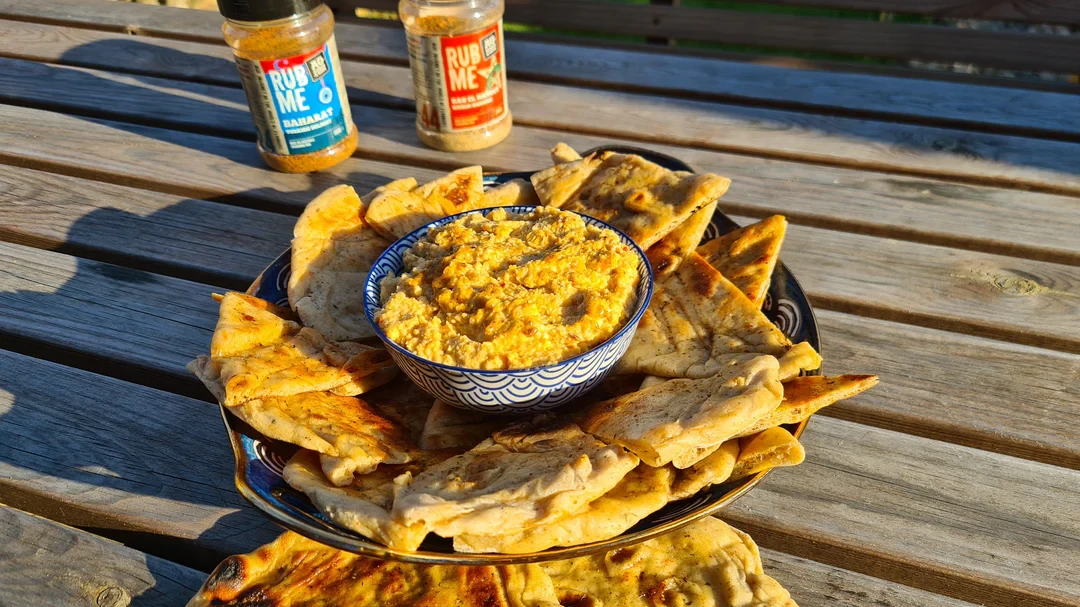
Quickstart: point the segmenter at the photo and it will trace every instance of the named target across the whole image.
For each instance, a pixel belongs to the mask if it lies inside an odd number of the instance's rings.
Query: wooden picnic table
[[[806,463],[776,472],[720,516],[751,534],[761,545],[766,566],[802,606],[1080,606],[1080,96],[1063,92],[849,72],[803,70],[681,54],[590,47],[513,37],[508,40],[514,132],[498,147],[466,154],[441,154],[418,144],[401,27],[340,23],[336,31],[361,146],[354,157],[325,174],[287,175],[265,169],[256,154],[253,129],[218,14],[91,0],[0,1],[0,503],[0,605],[183,605],[221,558],[267,543],[282,531],[240,498],[233,485],[233,459],[215,404],[183,365],[207,349],[218,311],[210,293],[243,288],[290,242],[292,224],[304,205],[327,186],[348,182],[362,191],[407,175],[423,180],[457,167],[480,163],[488,170],[528,170],[548,165],[548,148],[562,140],[581,150],[609,143],[645,146],[733,179],[719,207],[740,222],[782,212],[792,224],[781,255],[817,307],[827,373],[877,373],[882,384],[815,417],[804,435]]]

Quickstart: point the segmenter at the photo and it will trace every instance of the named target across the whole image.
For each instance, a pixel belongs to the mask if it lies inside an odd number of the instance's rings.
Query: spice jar
[[[400,0],[399,15],[405,27],[417,109],[416,128],[421,141],[433,148],[445,151],[468,151],[486,148],[503,140],[511,130],[512,120],[507,101],[505,56],[502,26],[504,0]]]
[[[310,172],[330,167],[351,156],[357,145],[357,132],[351,117],[333,32],[334,20],[331,11],[318,0],[218,0],[219,10],[226,19],[222,29],[225,39],[233,51],[257,133],[259,154],[270,167],[285,172]]]

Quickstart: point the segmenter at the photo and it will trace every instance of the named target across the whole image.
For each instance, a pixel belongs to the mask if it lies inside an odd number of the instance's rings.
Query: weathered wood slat
[[[11,383],[0,394],[6,422],[0,425],[1,446],[16,438],[25,448],[8,454],[0,445],[0,498],[22,491],[33,495],[31,503],[56,518],[78,524],[112,521],[114,528],[142,529],[147,543],[171,546],[170,538],[193,540],[212,554],[249,551],[278,533],[270,524],[257,524],[262,517],[231,491],[231,452],[212,406],[169,394],[0,350],[0,362],[13,370]],[[884,607],[970,607],[965,603],[767,549],[762,552],[770,572],[789,588],[803,607],[860,606],[871,600]],[[166,429],[170,440],[144,446],[146,436],[162,436]],[[87,425],[76,431],[77,424],[56,421],[63,415]],[[156,416],[146,416],[147,402],[154,403]],[[79,399],[57,397],[75,394]]]
[[[668,143],[866,169],[932,175],[1001,185],[1080,193],[1080,176],[1071,158],[1080,156],[1080,144],[1001,135],[790,112],[524,82],[516,85],[513,106],[518,124],[606,135],[640,141]],[[8,87],[7,100],[130,120],[176,121],[193,130],[214,134],[215,129],[250,132],[241,114],[245,103],[238,89],[232,92],[199,84],[176,84],[134,76],[61,70],[65,68],[6,60],[17,86]],[[239,87],[228,50],[218,46],[154,39],[133,40],[128,36],[23,23],[0,22],[0,52],[6,50],[46,61],[60,61],[179,78],[193,78]],[[369,153],[424,156],[412,143],[411,81],[405,68],[354,62],[355,74],[346,74],[353,100],[404,110],[398,114],[371,107],[354,108],[354,117],[362,133],[411,143],[406,149],[372,148],[373,139],[366,137],[360,146]],[[551,104],[552,97],[561,100],[556,111]],[[40,85],[24,87],[27,78]],[[184,98],[171,93],[178,86]]]
[[[70,254],[244,290],[265,266],[289,245],[294,217],[283,215],[15,167],[6,167],[0,174],[0,238],[15,243],[56,250]]]
[[[1080,264],[1080,241],[1073,236],[1080,227],[1080,200],[1069,197],[998,189],[762,159],[650,143],[651,147],[681,157],[702,169],[729,175],[736,183],[721,203],[725,210],[760,215],[778,211],[807,224],[1065,263]],[[209,129],[218,134],[251,137],[254,130],[246,113],[233,107],[243,103],[240,91],[222,87],[0,59],[0,99],[41,105],[187,129]],[[207,185],[232,183],[238,190],[265,184],[264,178],[280,183],[296,183],[296,176],[272,175],[239,166],[226,171],[236,176],[207,176],[193,192],[189,172],[172,175],[159,167],[187,162],[185,155],[169,156],[164,150],[152,158],[154,167],[124,158],[122,163],[101,163],[98,155],[111,156],[108,150],[91,152],[75,141],[64,170],[100,171],[103,166],[120,172],[145,187],[155,178],[188,194],[207,196]],[[416,144],[411,113],[358,106],[353,111],[362,131],[361,152],[414,163],[454,166],[468,161],[457,155],[442,154]],[[550,132],[519,126],[511,139],[492,150],[468,155],[489,168],[530,169],[548,164],[546,148],[562,137],[581,147],[632,141]],[[140,137],[122,145],[161,146],[160,141],[176,142],[193,149],[226,150],[235,158],[254,157],[249,145],[136,127],[137,132],[160,140],[147,144]],[[64,141],[48,142],[12,137],[11,153],[21,152],[15,162],[50,163]],[[641,119],[622,121],[648,125],[652,115],[627,102],[605,106],[578,105],[586,117],[600,125],[628,112]],[[367,188],[377,184],[356,168],[384,177],[399,176],[407,169],[400,166],[350,161],[335,171]],[[11,110],[13,129],[41,130],[56,120],[72,125],[58,128],[89,128],[81,119],[36,113],[28,110]],[[546,114],[542,85],[526,83],[516,89],[523,100],[517,113]],[[709,124],[707,107],[688,117],[687,126],[670,128],[690,132],[697,123],[702,134],[723,138],[732,136],[724,124]],[[901,158],[908,155],[903,149],[869,145],[859,152]],[[790,143],[794,137],[784,138],[789,131],[762,128],[759,138]],[[98,140],[121,145],[118,132],[99,134]],[[567,89],[564,98],[575,99],[583,91]],[[219,158],[210,171],[225,171]],[[280,201],[276,192],[267,192],[269,200]],[[812,138],[806,139],[805,148],[817,146]],[[20,85],[23,80],[37,83],[33,88]],[[664,129],[663,121],[654,121],[656,130]],[[240,186],[241,174],[252,186]],[[208,195],[222,195],[220,187]]]
[[[1080,513],[1080,472],[827,418],[813,419],[802,439],[808,458],[801,466],[777,471],[749,495],[722,512],[722,517],[745,529],[763,545],[857,571],[988,605],[1076,605],[1080,598]]]
[[[134,604],[147,607],[183,607],[199,588],[206,574],[144,553],[91,534],[0,505],[0,599],[6,607],[118,607]]]
[[[826,414],[946,441],[1080,469],[1080,449],[1071,436],[1080,419],[1080,357],[1071,355],[829,311],[818,310],[829,368],[879,374],[887,378],[880,389],[827,410]],[[0,179],[0,226],[24,242],[47,247],[74,248],[97,259],[118,259],[145,269],[160,264],[185,270],[201,270],[214,284],[246,284],[288,244],[293,218],[284,216],[10,167]],[[784,259],[796,252],[789,242]],[[997,397],[985,399],[987,389]]]
[[[511,35],[507,50],[511,77],[592,86],[657,92],[680,96],[703,96],[744,101],[756,106],[771,105],[849,112],[873,116],[898,116],[906,119],[963,125],[980,124],[996,131],[1004,129],[1031,129],[1048,133],[1080,133],[1080,101],[1073,95],[873,75],[818,71],[762,64],[776,60],[764,58],[751,65],[745,62],[520,40]],[[222,44],[218,14],[93,0],[56,0],[46,3],[26,3],[19,0],[0,0],[0,16],[19,19]],[[342,58],[407,64],[407,55],[401,28],[340,23],[335,30]]]
[[[825,52],[903,60],[915,59],[969,62],[991,67],[1075,73],[1080,67],[1080,42],[1069,36],[1016,33],[826,17],[645,4],[619,5],[593,0],[507,0],[505,20],[562,30],[736,44],[787,50]],[[395,11],[394,0],[334,0],[330,5],[344,9],[361,7]]]

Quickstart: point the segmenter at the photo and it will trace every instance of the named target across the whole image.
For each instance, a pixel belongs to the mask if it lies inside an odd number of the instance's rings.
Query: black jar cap
[[[231,20],[253,22],[277,20],[309,12],[321,4],[323,0],[217,0],[219,11],[224,17]]]

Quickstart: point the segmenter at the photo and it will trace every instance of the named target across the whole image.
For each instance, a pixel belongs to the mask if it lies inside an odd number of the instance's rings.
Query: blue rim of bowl
[[[400,353],[423,364],[454,372],[495,376],[504,376],[508,374],[528,374],[569,364],[593,352],[609,345],[629,331],[635,330],[641,318],[651,302],[654,290],[655,280],[652,268],[644,251],[625,233],[604,221],[573,211],[567,211],[579,216],[587,222],[605,227],[618,235],[623,242],[630,245],[639,257],[639,263],[643,264],[648,282],[645,296],[635,304],[635,312],[617,332],[602,342],[575,356],[550,364],[524,368],[500,370],[485,370],[444,364],[424,358],[412,352],[390,339],[375,321],[374,312],[368,304],[367,292],[378,285],[372,286],[374,274],[369,274],[365,280],[363,304],[366,318],[379,339],[388,346]],[[430,227],[447,225],[462,217],[473,214],[485,215],[496,209],[513,210],[509,212],[521,213],[520,209],[535,209],[541,207],[525,205],[490,207],[472,210],[441,218],[411,232],[393,243],[377,258],[372,267],[376,267],[399,242],[415,237],[417,241]]]

